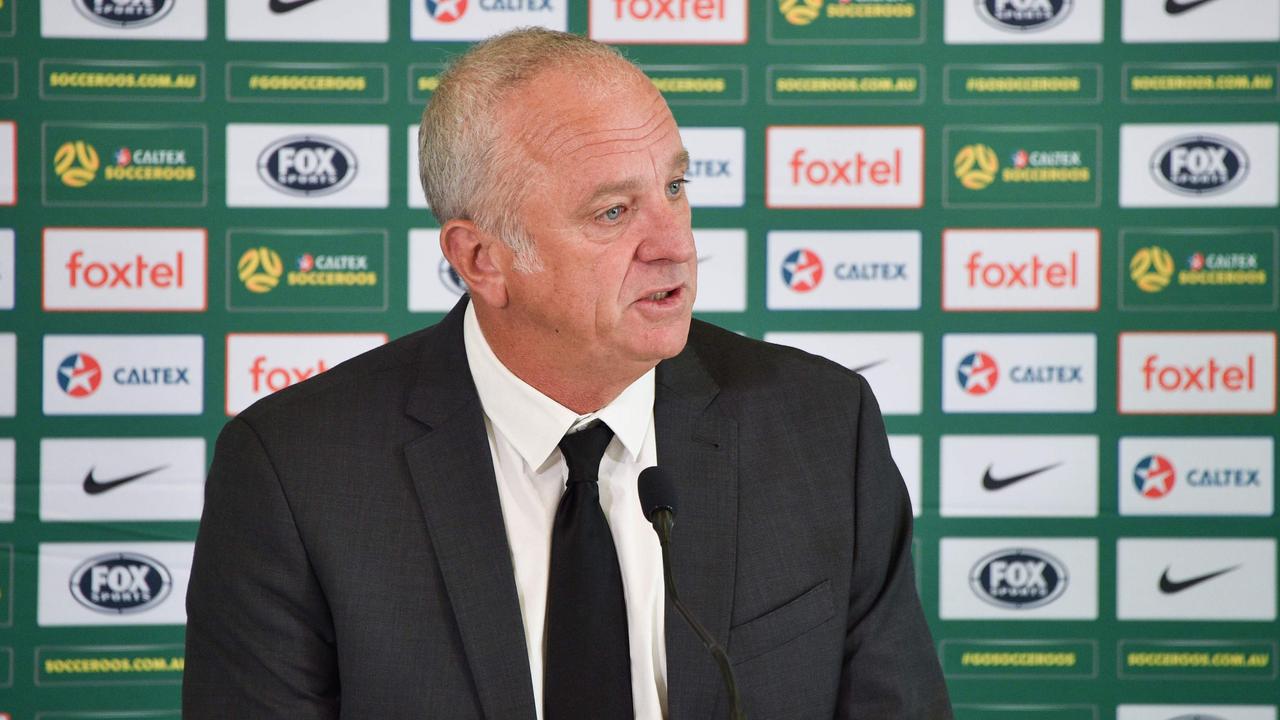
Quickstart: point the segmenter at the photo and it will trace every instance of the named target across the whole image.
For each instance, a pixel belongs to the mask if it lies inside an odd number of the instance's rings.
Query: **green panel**
[[[667,66],[663,65],[642,65],[642,69],[647,73],[670,105],[703,105],[707,104],[736,105],[744,104],[747,98],[746,77],[748,72],[744,66],[732,65]]]
[[[769,0],[767,17],[768,41],[781,44],[837,44],[903,42],[919,42],[924,38],[925,6],[923,0],[861,0],[854,2],[830,0]]]
[[[16,97],[18,93],[18,64],[16,60],[12,59],[0,59],[0,99],[12,99]]]
[[[233,102],[385,103],[388,95],[386,66],[382,64],[306,63],[259,63],[237,62],[227,64],[227,98]]]
[[[6,628],[11,626],[13,622],[14,597],[13,593],[15,568],[14,563],[14,546],[10,544],[0,544],[0,628]]]
[[[140,685],[177,684],[181,682],[184,660],[184,647],[180,645],[139,645],[106,647],[84,646],[47,646],[37,648],[35,655],[35,682],[38,686],[61,685]]]
[[[1125,310],[1275,310],[1279,301],[1276,275],[1280,270],[1280,237],[1275,230],[1172,229],[1126,230],[1121,231],[1119,267],[1126,269],[1120,287],[1119,306]]]
[[[40,97],[49,100],[181,100],[196,101],[203,100],[206,92],[205,67],[203,63],[136,60],[47,60],[40,63]]]
[[[1093,706],[986,705],[956,705],[955,710],[955,720],[1021,720],[1025,718],[1032,720],[1097,720],[1099,716],[1097,708]]]
[[[11,647],[0,647],[0,688],[5,688],[12,687],[14,682],[14,649]],[[0,711],[6,708],[2,705],[0,705]]]
[[[1137,63],[1123,67],[1122,96],[1126,102],[1195,103],[1206,102],[1274,102],[1280,99],[1280,66],[1273,63]]]
[[[446,65],[437,63],[415,64],[409,65],[409,102],[415,104],[425,104],[438,85],[440,76]]]
[[[941,658],[944,674],[949,678],[1073,678],[1090,679],[1097,676],[1098,651],[1095,640],[950,640],[940,642]]]
[[[924,67],[919,65],[885,66],[822,66],[781,65],[769,67],[766,80],[767,101],[772,104],[823,105],[847,105],[871,103],[903,103],[918,104],[924,101]]]
[[[1124,679],[1168,680],[1172,679],[1217,680],[1274,680],[1277,676],[1277,642],[1270,641],[1123,640],[1118,645],[1119,662],[1118,675]]]
[[[15,0],[0,0],[0,36],[11,36],[15,34],[15,13],[14,6]]]
[[[949,127],[944,131],[943,154],[946,164],[943,183],[943,205],[950,207],[1094,207],[1100,203],[1100,158],[1101,129],[1094,126],[1031,127],[992,127]]]
[[[203,125],[135,123],[126,124],[50,123],[43,127],[43,188],[45,205],[57,206],[203,206],[206,200],[206,129]]]
[[[229,310],[254,310],[381,311],[387,308],[387,236],[382,230],[356,231],[280,231],[265,229],[234,229],[227,234],[227,297]]]
[[[944,90],[946,102],[964,104],[1053,103],[1099,103],[1102,98],[1102,69],[1098,64],[1083,63],[1077,64],[997,65],[949,65],[944,68]]]
[[[138,711],[62,712],[42,712],[35,715],[36,720],[181,720],[181,712],[177,710],[159,711],[142,710]]]

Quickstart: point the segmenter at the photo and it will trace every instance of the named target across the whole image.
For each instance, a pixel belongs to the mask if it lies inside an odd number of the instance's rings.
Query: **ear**
[[[511,272],[512,253],[502,241],[478,228],[472,221],[464,219],[454,219],[445,223],[440,232],[441,249],[446,259],[466,284],[473,299],[486,305],[497,308],[505,307],[509,300],[506,285],[506,273]]]

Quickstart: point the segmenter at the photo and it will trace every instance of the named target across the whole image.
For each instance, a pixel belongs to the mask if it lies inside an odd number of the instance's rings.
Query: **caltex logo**
[[[425,0],[426,9],[429,15],[438,22],[449,23],[459,20],[466,13],[468,0]]]
[[[957,379],[960,386],[967,394],[978,396],[984,395],[991,391],[998,382],[999,374],[998,367],[993,357],[985,353],[975,352],[964,356],[957,369]]]
[[[808,292],[816,288],[821,282],[823,275],[823,264],[819,256],[811,250],[802,248],[793,251],[787,255],[782,266],[782,273],[784,281],[791,290],[798,292]]]
[[[1159,499],[1171,492],[1176,480],[1176,472],[1171,462],[1166,458],[1160,455],[1148,455],[1140,460],[1135,467],[1133,474],[1133,480],[1139,493],[1145,497],[1153,499]]]
[[[60,388],[68,395],[74,398],[81,398],[90,396],[99,388],[102,378],[101,368],[96,359],[85,353],[76,353],[66,357],[60,364],[57,370],[57,378]]]

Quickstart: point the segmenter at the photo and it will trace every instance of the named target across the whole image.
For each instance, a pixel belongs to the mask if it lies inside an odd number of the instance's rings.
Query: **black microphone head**
[[[672,477],[662,468],[653,466],[643,470],[640,474],[638,480],[638,491],[643,513],[651,523],[654,519],[654,513],[661,509],[668,509],[674,516],[678,499],[676,487]]]

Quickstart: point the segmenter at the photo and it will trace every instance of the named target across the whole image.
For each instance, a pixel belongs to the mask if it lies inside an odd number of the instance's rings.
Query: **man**
[[[641,72],[605,46],[566,34],[526,29],[477,45],[445,74],[422,120],[422,181],[441,228],[441,248],[471,292],[443,321],[260,402],[226,425],[214,455],[189,591],[184,718],[477,718],[724,717],[729,703],[715,663],[664,600],[659,546],[636,501],[636,474],[656,463],[674,478],[680,497],[671,555],[682,598],[732,656],[743,707],[749,718],[950,718],[945,688],[913,585],[908,497],[890,456],[878,408],[863,379],[827,361],[691,322],[697,268],[683,174],[689,161],[665,101]],[[602,438],[588,462],[575,449],[587,437]],[[584,547],[577,532],[592,524],[601,531]]]

